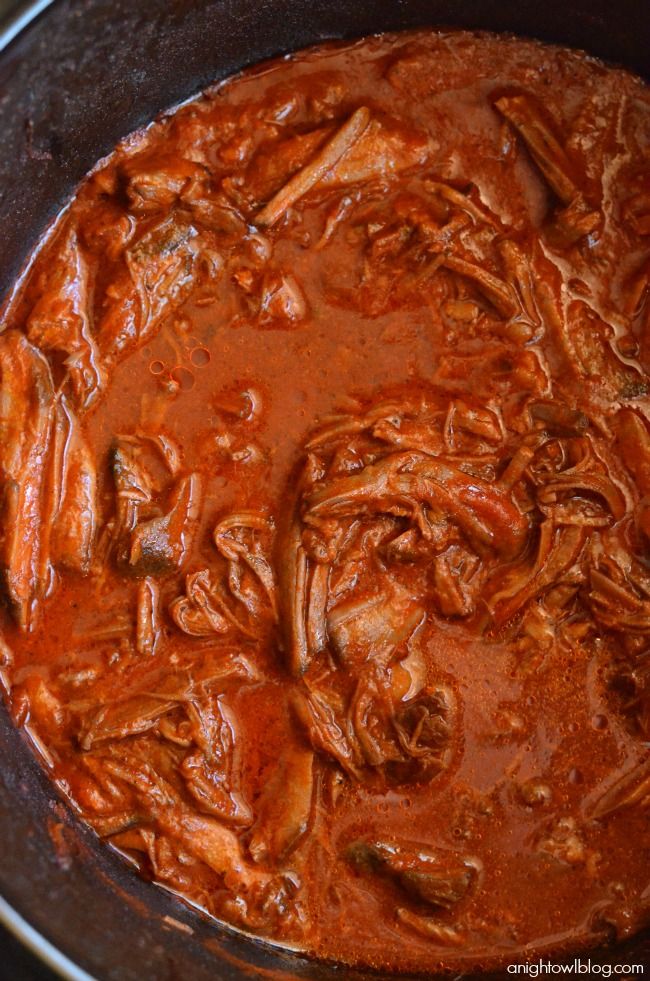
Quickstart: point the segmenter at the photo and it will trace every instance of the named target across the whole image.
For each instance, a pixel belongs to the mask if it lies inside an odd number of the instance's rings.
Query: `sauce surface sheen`
[[[320,47],[243,72],[129,137],[90,175],[49,234],[5,309],[0,345],[2,676],[14,721],[26,727],[54,779],[84,820],[147,875],[234,926],[317,956],[399,971],[512,961],[522,952],[571,949],[630,934],[647,924],[650,910],[650,652],[650,414],[650,93],[640,80],[579,53],[517,39],[459,32],[425,31]]]

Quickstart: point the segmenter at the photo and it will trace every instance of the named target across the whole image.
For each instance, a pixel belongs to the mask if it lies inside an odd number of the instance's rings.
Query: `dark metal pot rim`
[[[95,977],[80,967],[58,947],[34,927],[30,923],[17,909],[0,894],[0,925],[11,934],[44,966],[65,981],[98,981]],[[4,54],[17,39],[44,13],[55,4],[56,0],[19,0],[14,9],[8,16],[0,20],[0,56]],[[572,46],[568,41],[566,46]],[[642,73],[647,77],[647,71]]]
[[[96,981],[89,974],[80,968],[40,933],[13,907],[0,895],[0,924],[6,929],[29,951],[43,964],[66,981]],[[44,11],[55,1],[53,0],[24,0],[0,26],[0,53],[5,51],[12,42]]]
[[[4,51],[13,40],[39,15],[55,1],[53,0],[23,0],[0,26],[0,52]]]
[[[77,966],[65,955],[27,922],[4,898],[0,895],[0,923],[36,957],[47,967],[66,981],[96,981],[89,974]],[[53,0],[39,0],[33,7],[42,7],[48,4]]]

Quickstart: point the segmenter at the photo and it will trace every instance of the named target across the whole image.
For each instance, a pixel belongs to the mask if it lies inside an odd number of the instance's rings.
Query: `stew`
[[[582,54],[519,39],[460,32],[422,31],[321,47],[263,65],[216,86],[127,139],[91,173],[35,251],[5,306],[0,346],[2,677],[13,719],[27,730],[52,778],[84,822],[152,879],[233,926],[321,957],[399,971],[500,963],[543,951],[563,951],[626,936],[650,922],[650,400],[650,92],[640,80]]]

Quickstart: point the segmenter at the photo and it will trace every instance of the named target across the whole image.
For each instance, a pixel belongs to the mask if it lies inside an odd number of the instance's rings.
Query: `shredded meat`
[[[578,53],[511,38],[428,30],[315,49],[230,79],[156,121],[99,163],[41,242],[3,311],[0,334],[0,676],[15,723],[23,726],[79,816],[151,879],[221,920],[284,946],[341,963],[423,976],[558,954],[639,928],[650,919],[648,846],[650,706],[650,297],[649,93],[641,81]]]

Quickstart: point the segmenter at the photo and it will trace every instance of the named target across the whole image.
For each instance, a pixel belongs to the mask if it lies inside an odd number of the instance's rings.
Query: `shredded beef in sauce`
[[[650,565],[650,300],[650,96],[642,81],[575,52],[510,38],[428,31],[323,47],[244,72],[130,137],[88,177],[52,230],[5,310],[0,346],[2,677],[15,722],[26,727],[55,781],[90,827],[155,880],[238,928],[338,961],[407,970],[513,961],[521,951],[568,949],[630,934],[650,919]]]

